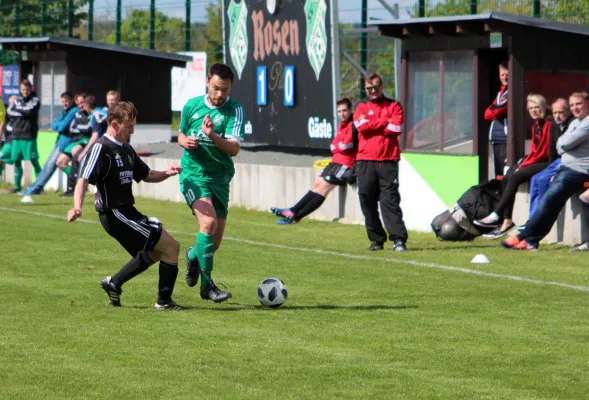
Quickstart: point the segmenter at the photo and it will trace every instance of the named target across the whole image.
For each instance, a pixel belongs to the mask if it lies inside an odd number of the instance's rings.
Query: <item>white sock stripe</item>
[[[82,178],[88,180],[90,175],[94,169],[100,153],[102,146],[100,143],[95,143],[93,147],[89,157],[86,157],[87,161],[83,168]]]
[[[113,215],[122,222],[143,235],[146,237],[149,237],[149,231],[141,227],[134,221],[132,221],[126,218],[121,212],[116,209],[112,209]]]

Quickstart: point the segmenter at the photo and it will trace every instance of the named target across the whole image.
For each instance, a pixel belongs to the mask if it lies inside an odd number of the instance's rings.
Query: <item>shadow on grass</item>
[[[184,306],[186,311],[195,310],[206,310],[223,312],[236,311],[256,310],[260,311],[273,310],[311,310],[315,309],[328,310],[341,310],[364,311],[387,310],[415,309],[419,307],[415,305],[402,305],[398,306],[390,305],[386,305],[346,306],[321,304],[317,305],[297,306],[284,306],[276,308],[270,308],[260,305],[255,305],[235,303],[226,303],[223,305],[219,305],[219,308],[209,307]],[[163,312],[154,310],[153,306],[126,306],[127,309],[146,310],[153,310],[157,312]]]

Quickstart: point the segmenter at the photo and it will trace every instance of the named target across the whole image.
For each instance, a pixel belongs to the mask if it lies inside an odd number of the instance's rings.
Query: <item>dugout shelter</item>
[[[573,91],[589,89],[589,53],[583,50],[589,42],[589,27],[497,12],[477,15],[409,19],[375,23],[382,35],[402,40],[401,83],[400,99],[406,111],[405,131],[401,144],[405,154],[420,153],[425,157],[431,156],[430,163],[437,166],[444,163],[441,156],[464,156],[472,159],[471,166],[478,166],[478,183],[490,178],[489,157],[489,122],[484,120],[484,112],[499,91],[498,64],[506,60],[509,66],[508,119],[508,165],[512,164],[525,155],[530,123],[526,108],[526,97],[530,92],[545,95],[549,106],[558,97],[568,98]],[[459,183],[462,170],[467,163],[454,160],[454,176]]]
[[[3,50],[18,51],[20,55],[20,79],[32,77],[33,87],[41,101],[40,124],[41,129],[50,129],[51,122],[61,110],[60,95],[66,90],[73,93],[80,92],[95,95],[100,106],[104,106],[107,90],[118,90],[122,100],[133,102],[139,111],[137,131],[143,130],[149,136],[157,135],[162,129],[167,130],[165,135],[169,141],[171,134],[170,126],[172,122],[171,99],[171,67],[185,67],[191,57],[177,54],[64,37],[44,37],[0,38]],[[137,143],[146,138],[143,132],[133,141]]]

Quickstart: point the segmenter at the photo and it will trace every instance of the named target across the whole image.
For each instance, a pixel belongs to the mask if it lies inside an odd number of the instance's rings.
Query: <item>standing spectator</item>
[[[532,141],[529,153],[520,164],[509,169],[502,182],[503,190],[502,196],[500,202],[492,213],[483,219],[474,221],[475,225],[488,228],[498,226],[502,218],[503,220],[501,226],[488,234],[484,235],[485,238],[493,239],[500,238],[515,227],[512,217],[516,194],[518,189],[521,184],[527,182],[536,174],[548,166],[550,133],[552,124],[552,120],[546,120],[546,100],[543,96],[535,94],[530,94],[527,98],[527,108],[533,121],[532,132]]]
[[[57,167],[56,162],[59,156],[71,141],[70,130],[70,125],[79,109],[74,105],[74,96],[69,92],[65,92],[61,94],[61,104],[63,109],[57,117],[52,123],[51,129],[59,133],[54,147],[50,153],[45,163],[41,172],[37,177],[34,183],[23,192],[24,196],[36,195],[40,194],[47,183],[51,178]],[[29,197],[24,197],[21,201],[27,203],[33,200]]]
[[[571,196],[583,190],[584,182],[589,181],[589,101],[587,92],[575,92],[570,97],[569,102],[571,111],[575,119],[570,124],[566,132],[558,139],[556,148],[561,157],[561,164],[557,173],[548,190],[542,198],[536,210],[523,231],[517,235],[501,242],[502,247],[521,250],[536,250],[540,242],[550,231],[562,208]]]
[[[394,242],[394,251],[407,252],[406,243],[408,237],[400,205],[399,182],[398,178],[400,154],[398,138],[402,133],[404,122],[404,111],[397,101],[383,97],[383,85],[381,77],[374,72],[365,77],[365,90],[369,98],[358,104],[353,116],[354,124],[359,133],[358,144],[357,162],[354,168],[357,179],[360,204],[365,218],[365,225],[369,240],[372,242],[368,250],[382,250],[387,238],[387,234],[383,228],[380,218],[378,208],[379,203],[389,239]]]
[[[111,90],[107,92],[106,97],[107,107],[104,109],[107,111],[113,107],[115,105],[120,102],[120,96],[118,92],[119,91]]]
[[[283,218],[278,220],[278,224],[285,225],[295,224],[296,223],[319,208],[323,203],[330,192],[337,186],[343,186],[349,183],[355,183],[355,178],[352,169],[356,159],[357,148],[354,143],[354,134],[357,136],[352,118],[352,103],[348,98],[344,98],[336,102],[338,116],[341,121],[336,134],[330,146],[333,156],[331,161],[325,168],[314,182],[310,190],[292,207],[287,209],[283,209],[272,207],[271,211],[276,215]]]
[[[104,230],[117,241],[133,258],[114,275],[103,278],[100,283],[107,295],[111,304],[116,307],[121,307],[120,299],[123,284],[140,274],[159,261],[159,270],[158,297],[154,307],[158,310],[180,310],[185,309],[172,299],[172,295],[178,272],[178,256],[180,244],[164,229],[159,221],[141,214],[134,206],[135,201],[132,190],[133,180],[154,183],[161,182],[181,172],[180,165],[173,164],[165,171],[151,170],[137,155],[131,146],[127,144],[127,137],[134,133],[137,111],[132,103],[122,102],[112,109],[108,117],[109,128],[106,134],[94,144],[82,167],[81,176],[76,185],[73,208],[68,211],[67,218],[68,222],[72,222],[81,217],[84,198],[89,182],[97,187],[94,204]]]
[[[495,171],[495,176],[503,176],[506,163],[507,153],[507,145],[508,123],[507,119],[508,113],[507,107],[508,93],[508,78],[509,74],[507,61],[499,64],[499,78],[501,85],[500,90],[492,103],[486,110],[484,116],[487,121],[491,121],[489,139],[492,145]]]
[[[11,146],[12,139],[10,134],[6,128],[9,124],[8,118],[6,116],[5,107],[3,102],[0,97],[0,180],[6,164],[13,164],[12,159],[12,144]],[[11,96],[9,99],[9,105],[13,103],[17,96]]]
[[[13,104],[8,107],[7,114],[11,119],[9,127],[13,139],[12,144],[12,159],[14,163],[14,188],[11,193],[20,193],[23,173],[22,161],[30,161],[34,169],[36,177],[42,171],[38,161],[37,141],[38,129],[38,118],[40,106],[39,98],[33,93],[32,86],[29,80],[25,79],[20,82],[20,96],[17,97]]]

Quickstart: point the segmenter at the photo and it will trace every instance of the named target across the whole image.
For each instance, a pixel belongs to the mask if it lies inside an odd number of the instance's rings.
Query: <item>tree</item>
[[[178,18],[171,18],[159,11],[155,11],[155,50],[174,52],[184,50],[184,21]],[[132,10],[126,19],[121,24],[121,43],[135,47],[145,48],[149,48],[150,42],[150,10]],[[116,43],[116,31],[114,30],[107,36],[106,41],[110,43]]]
[[[3,0],[0,9],[0,36],[11,37],[18,35],[22,37],[61,34],[67,34],[68,28],[69,16],[68,1],[60,0]],[[88,14],[80,10],[88,4],[88,0],[72,0],[72,22],[73,28],[76,32],[83,21],[87,20]],[[43,4],[45,7],[45,12],[43,12]]]
[[[221,1],[217,1],[217,2],[209,4],[206,9],[207,17],[207,23],[205,28],[202,32],[204,39],[204,43],[198,45],[198,49],[206,51],[207,55],[207,63],[210,65],[214,63],[219,63],[223,62],[224,45],[223,40],[222,6]]]

